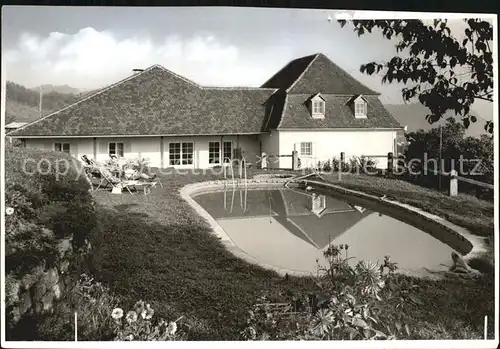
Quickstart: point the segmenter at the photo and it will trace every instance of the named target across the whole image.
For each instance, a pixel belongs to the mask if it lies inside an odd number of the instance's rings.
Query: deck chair
[[[162,187],[164,186],[163,185],[160,179],[158,178],[156,173],[150,174],[151,175],[146,174],[142,171],[129,169],[124,171],[124,177],[129,180],[137,180],[143,182],[154,182],[156,186],[156,184],[158,184]]]
[[[130,181],[122,180],[114,176],[107,168],[103,167],[99,167],[99,171],[101,175],[101,181],[98,186],[97,190],[104,184],[106,185],[102,188],[107,188],[109,184],[110,185],[112,186],[112,190],[120,190],[120,193],[125,187],[129,192],[129,193],[133,195],[133,194],[130,189],[131,184],[130,186],[128,183]]]

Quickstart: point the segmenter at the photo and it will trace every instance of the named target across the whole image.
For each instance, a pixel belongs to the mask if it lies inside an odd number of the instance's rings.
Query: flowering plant
[[[182,317],[174,321],[168,322],[161,318],[156,321],[153,320],[154,310],[150,305],[139,299],[134,306],[132,310],[130,310],[125,314],[124,310],[120,308],[114,308],[110,315],[114,322],[114,328],[116,335],[114,340],[121,341],[130,341],[134,340],[145,341],[157,341],[178,340],[183,338],[183,334],[177,332],[178,327],[177,323]]]
[[[304,297],[296,296],[288,303],[273,303],[268,301],[265,296],[260,298],[247,318],[247,327],[240,333],[245,340],[267,339],[288,340],[286,339],[305,340],[381,339],[394,339],[402,333],[403,326],[396,322],[393,330],[393,324],[384,324],[379,315],[378,303],[381,299],[381,293],[390,300],[394,297],[394,293],[387,289],[387,284],[392,285],[393,276],[397,268],[396,263],[390,261],[390,257],[385,257],[383,264],[374,263],[367,261],[360,261],[353,267],[349,265],[348,245],[330,245],[324,253],[327,263],[326,267],[318,267],[317,285],[321,289],[318,293]],[[409,337],[411,331],[409,326],[405,325],[404,329]]]

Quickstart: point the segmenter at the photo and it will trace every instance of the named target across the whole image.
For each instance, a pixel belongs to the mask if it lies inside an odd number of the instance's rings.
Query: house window
[[[366,117],[366,112],[367,106],[365,102],[364,101],[360,101],[355,103],[355,117],[362,117],[360,118]]]
[[[232,142],[230,141],[225,141],[223,144],[223,151],[224,163],[230,163],[232,160]]]
[[[111,142],[113,143],[109,143],[108,152],[108,153],[110,157],[112,156],[123,157],[124,155],[124,147],[123,143],[119,142]]]
[[[209,164],[219,164],[220,162],[220,143],[218,142],[209,142]]]
[[[180,165],[181,159],[181,143],[170,143],[169,146],[169,165]]]
[[[301,143],[300,144],[300,155],[303,156],[312,156],[312,143],[310,142],[303,142]]]
[[[70,143],[54,143],[54,150],[58,152],[61,152],[70,153]]]
[[[313,114],[324,114],[325,112],[325,102],[322,100],[313,100]]]
[[[169,165],[173,166],[174,165],[192,165],[194,157],[194,144],[191,142],[180,142],[178,143],[169,143]]]
[[[187,143],[182,143],[182,165],[191,165],[193,164],[194,152],[194,144],[191,142]]]

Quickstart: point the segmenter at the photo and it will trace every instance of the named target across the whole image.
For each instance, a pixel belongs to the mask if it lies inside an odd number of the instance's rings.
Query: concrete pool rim
[[[368,200],[382,205],[389,208],[402,211],[413,214],[423,221],[428,221],[438,225],[453,238],[460,242],[470,246],[469,252],[463,256],[466,261],[487,251],[485,244],[485,239],[473,234],[467,229],[459,226],[441,217],[429,213],[416,207],[409,205],[368,194],[329,183],[311,180],[306,180],[307,184],[316,188],[329,190],[346,195],[350,195]],[[258,265],[268,270],[274,271],[280,275],[284,276],[287,274],[291,276],[312,276],[310,272],[290,270],[263,263],[239,248],[232,240],[212,216],[200,205],[193,198],[194,196],[224,189],[228,189],[232,190],[234,183],[230,180],[216,180],[194,183],[186,185],[179,190],[181,197],[188,202],[193,209],[202,217],[206,220],[212,230],[213,234],[218,237],[225,248],[237,257],[243,259],[249,263]],[[253,189],[282,188],[291,178],[281,178],[269,177],[271,178],[253,179],[248,179],[246,185],[240,181],[236,182],[237,189],[241,190],[245,188]],[[397,213],[393,217],[397,219]]]

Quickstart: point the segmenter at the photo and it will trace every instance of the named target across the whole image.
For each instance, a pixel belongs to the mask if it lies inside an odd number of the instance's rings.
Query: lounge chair
[[[162,187],[163,187],[163,185],[161,181],[157,176],[158,175],[154,173],[149,175],[139,170],[130,169],[126,169],[125,171],[124,169],[124,178],[130,180],[138,180],[146,182],[155,182],[155,185],[158,184]]]
[[[106,185],[102,188],[107,188],[109,184],[110,185],[112,186],[112,190],[113,192],[117,191],[121,192],[124,188],[128,190],[131,195],[132,193],[130,190],[130,186],[127,180],[122,180],[119,178],[113,175],[110,170],[104,167],[99,167],[99,171],[101,175],[101,181],[98,186],[96,190],[98,190],[104,184]]]

